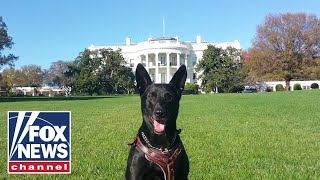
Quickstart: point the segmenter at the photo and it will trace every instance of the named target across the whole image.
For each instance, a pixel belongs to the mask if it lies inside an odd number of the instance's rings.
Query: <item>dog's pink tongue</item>
[[[154,130],[158,133],[162,133],[165,129],[165,125],[160,123],[155,120],[154,121],[153,126],[154,124]]]

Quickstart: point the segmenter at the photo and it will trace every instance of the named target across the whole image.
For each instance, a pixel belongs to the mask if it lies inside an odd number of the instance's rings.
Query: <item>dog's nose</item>
[[[156,112],[155,110],[155,115],[157,118],[161,118],[165,117],[165,111],[157,110]]]

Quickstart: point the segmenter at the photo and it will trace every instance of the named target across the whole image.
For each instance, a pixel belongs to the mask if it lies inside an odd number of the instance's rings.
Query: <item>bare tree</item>
[[[67,86],[69,80],[68,77],[66,77],[65,73],[69,71],[69,66],[73,63],[67,61],[57,60],[59,61],[52,62],[50,68],[44,70],[44,78],[45,84],[52,86],[56,86],[60,87]]]
[[[28,65],[22,66],[20,71],[21,73],[21,78],[25,80],[23,80],[24,84],[23,85],[25,86],[38,87],[42,86],[43,77],[42,79],[43,74],[40,66],[32,64],[30,65]]]

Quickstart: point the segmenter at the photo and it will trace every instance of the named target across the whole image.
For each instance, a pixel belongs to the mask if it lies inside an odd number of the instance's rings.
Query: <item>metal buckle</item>
[[[168,153],[170,151],[166,148],[161,148],[161,152],[166,153]]]

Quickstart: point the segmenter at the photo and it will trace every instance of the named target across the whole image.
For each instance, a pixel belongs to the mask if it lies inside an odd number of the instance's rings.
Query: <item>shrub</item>
[[[319,89],[319,85],[316,83],[312,83],[311,85],[311,89]]]
[[[296,90],[302,90],[302,88],[300,84],[298,82],[296,85],[295,83],[293,89]]]
[[[90,96],[90,94],[85,92],[77,92],[76,91],[75,96]]]
[[[265,91],[268,92],[273,92],[273,88],[269,86],[267,87],[266,87]]]
[[[281,84],[277,84],[275,88],[276,88],[276,91],[284,91],[285,89],[283,85]]]
[[[186,83],[185,88],[184,86],[184,90],[191,90],[195,92],[198,92],[199,85],[194,83]]]

